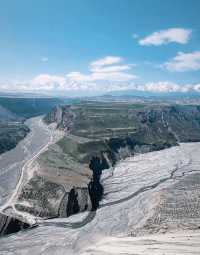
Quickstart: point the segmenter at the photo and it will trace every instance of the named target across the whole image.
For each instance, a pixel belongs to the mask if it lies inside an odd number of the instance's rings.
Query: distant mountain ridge
[[[136,97],[149,98],[151,97],[160,99],[163,98],[173,99],[178,98],[176,99],[187,98],[200,98],[200,92],[191,91],[189,92],[156,92],[148,91],[130,90],[121,90],[117,91],[112,91],[104,94],[104,96],[117,96],[124,97],[122,96],[131,97]]]
[[[59,104],[63,103],[62,99],[56,98],[22,98],[4,97],[0,97],[0,105],[8,110],[13,113],[21,117],[27,118],[48,113],[52,108]]]

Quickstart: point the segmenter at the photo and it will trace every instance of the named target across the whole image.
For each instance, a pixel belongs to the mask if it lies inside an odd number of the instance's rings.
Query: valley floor
[[[50,255],[73,254],[153,254],[157,255],[170,254],[200,254],[200,231],[199,233],[200,221],[200,143],[186,143],[175,147],[160,151],[137,155],[132,157],[118,163],[114,169],[104,171],[102,177],[102,183],[104,187],[104,197],[98,210],[94,212],[78,214],[65,219],[58,219],[48,220],[40,222],[40,227],[8,236],[0,239],[0,254],[5,255],[25,255],[46,254]]]
[[[37,157],[38,153],[47,147],[51,143],[53,143],[57,136],[56,131],[52,128],[47,126],[42,120],[42,116],[29,119],[24,123],[30,128],[31,132],[30,131],[26,138],[19,142],[17,146],[13,149],[1,155],[0,156],[0,211],[3,212],[12,206],[15,196],[16,196],[22,182],[25,181],[26,177],[25,175],[31,172],[27,173],[27,169],[29,164]],[[10,212],[7,213],[10,215]]]

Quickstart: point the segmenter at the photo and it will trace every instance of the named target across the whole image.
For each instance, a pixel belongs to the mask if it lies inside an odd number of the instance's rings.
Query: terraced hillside
[[[158,142],[162,143],[167,142],[172,143],[176,140],[185,141],[200,140],[199,127],[200,129],[200,107],[192,105],[153,105],[122,103],[114,103],[86,102],[81,104],[70,106],[70,105],[59,107],[57,107],[44,118],[47,123],[56,122],[58,127],[70,131],[70,133],[76,136],[84,137],[93,139],[112,138],[128,136],[134,135],[135,139],[141,140],[141,143],[151,144],[155,141],[156,145]]]

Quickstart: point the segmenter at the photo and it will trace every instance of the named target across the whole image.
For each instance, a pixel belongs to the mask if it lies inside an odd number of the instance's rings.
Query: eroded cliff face
[[[54,152],[49,150],[44,154],[46,155],[41,155],[41,159],[40,159],[32,166],[34,170],[32,177],[24,184],[16,205],[17,210],[25,212],[28,212],[36,217],[48,218],[61,217],[67,217],[75,213],[87,210],[91,210],[92,206],[89,194],[88,185],[92,177],[92,174],[90,170],[83,167],[81,173],[79,173],[80,169],[79,168],[75,173],[75,169],[69,169],[69,166],[64,159],[59,159],[59,155],[62,157],[62,154],[57,154],[53,156]],[[43,158],[50,153],[52,160],[50,161]],[[60,162],[56,161],[60,160]]]
[[[0,237],[6,235],[14,233],[19,231],[22,230],[29,228],[30,226],[29,224],[22,221],[13,217],[8,216],[4,214],[0,213]]]
[[[56,123],[58,128],[63,128],[61,129],[69,130],[72,128],[74,119],[75,118],[75,114],[72,110],[71,112],[71,106],[69,105],[65,105],[67,106],[57,106],[50,112],[44,117],[44,119],[48,124],[52,123]]]
[[[112,103],[108,104],[94,103],[90,103],[86,104],[82,104],[74,106],[59,106],[45,117],[45,121],[48,123],[56,122],[59,128],[65,128],[69,129],[71,133],[82,137],[93,138],[122,137],[135,134],[140,143],[151,142],[155,141],[156,145],[159,140],[164,140],[170,143],[177,139],[182,142],[200,141],[200,107],[195,105],[168,105],[164,106],[158,105],[149,106],[141,105],[141,107],[136,107],[130,104],[122,104]],[[58,121],[57,116],[58,112],[60,117]]]

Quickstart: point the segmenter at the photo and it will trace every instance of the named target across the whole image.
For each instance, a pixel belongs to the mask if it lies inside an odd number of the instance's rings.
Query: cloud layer
[[[124,59],[118,56],[106,56],[106,57],[93,61],[88,65],[88,73],[86,74],[78,71],[74,71],[62,76],[59,75],[41,74],[35,77],[31,80],[23,82],[14,82],[6,84],[1,84],[0,89],[7,91],[21,91],[36,92],[45,91],[49,92],[56,91],[72,91],[81,93],[84,92],[98,93],[112,90],[129,89],[130,84],[138,77],[132,73],[133,64],[129,64],[125,63]]]
[[[57,76],[46,74],[41,74],[30,81],[25,83],[14,83],[0,84],[0,90],[3,90],[5,92],[14,92],[12,91],[21,92],[33,92],[38,93],[45,92],[49,94],[54,95],[57,93],[61,92],[63,96],[66,95],[77,95],[75,96],[101,94],[112,91],[133,90],[137,91],[152,92],[164,93],[179,92],[200,92],[200,84],[185,84],[183,85],[167,81],[151,82],[143,84],[137,84],[132,82],[132,81],[124,83],[109,82],[98,84],[95,82],[76,82],[68,80],[65,76]]]
[[[158,31],[159,32],[155,32],[148,36],[144,38],[139,40],[139,44],[143,46],[147,46],[151,45],[158,46],[165,44],[168,44],[173,42],[181,44],[186,44],[189,40],[191,36],[192,31],[190,29],[178,28],[170,28],[170,29]]]
[[[194,51],[196,52],[188,53],[178,52],[177,56],[176,56],[168,62],[164,63],[163,67],[170,71],[182,72],[187,71],[195,71],[200,70],[200,51]]]
[[[200,84],[187,84],[183,85],[167,81],[153,82],[142,84],[135,83],[136,76],[132,71],[134,64],[125,63],[124,59],[118,56],[109,56],[93,61],[88,66],[88,73],[83,73],[75,71],[62,75],[40,74],[31,80],[22,82],[13,82],[0,84],[0,90],[10,92],[16,91],[17,92],[46,92],[50,94],[59,93],[67,93],[64,95],[92,95],[105,93],[110,91],[125,90],[131,90],[151,92],[190,92],[188,91],[200,92]],[[162,65],[162,67],[170,71],[175,71],[200,70],[200,51],[195,52],[189,53],[178,52],[177,56]]]
[[[124,60],[120,57],[112,56],[107,56],[107,57],[94,61],[89,64],[89,73],[87,74],[83,74],[77,71],[67,74],[67,78],[72,82],[103,82],[101,81],[108,82],[124,82],[133,80],[137,78],[137,76],[129,72],[131,70],[132,66],[133,65],[128,64],[124,64]]]
[[[163,93],[180,92],[200,92],[200,84],[187,84],[183,85],[174,83],[172,82],[165,81],[162,81],[158,82],[151,82],[141,85],[136,85],[132,86],[136,88],[134,89],[140,91],[153,92]]]

